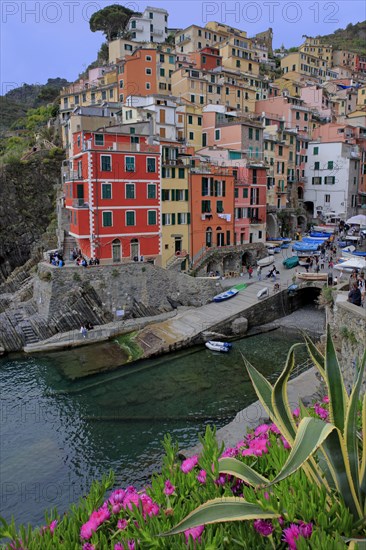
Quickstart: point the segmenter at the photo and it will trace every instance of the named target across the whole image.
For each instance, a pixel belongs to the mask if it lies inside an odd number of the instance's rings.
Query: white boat
[[[239,291],[237,288],[233,288],[226,291],[215,296],[214,295],[213,301],[216,302],[221,302],[229,299],[237,295]]]
[[[366,261],[364,258],[360,257],[355,257],[351,259],[348,259],[345,261],[334,266],[334,269],[342,271],[352,271],[355,269],[361,270],[365,270],[366,268]]]
[[[315,273],[299,272],[298,274],[297,272],[297,276],[300,280],[311,281],[326,281],[328,276],[327,277],[327,273]]]
[[[205,343],[205,346],[212,351],[222,352],[227,353],[231,349],[232,345],[231,343],[218,341],[209,341]]]
[[[261,267],[265,267],[270,265],[274,263],[275,259],[273,255],[272,256],[268,256],[259,260],[257,260],[257,265]]]

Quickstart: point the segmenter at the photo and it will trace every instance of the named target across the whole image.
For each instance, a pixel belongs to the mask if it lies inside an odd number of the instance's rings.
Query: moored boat
[[[275,259],[273,256],[268,256],[257,261],[257,265],[261,267],[265,267],[270,265],[274,263]]]
[[[232,345],[231,343],[218,341],[209,341],[205,343],[205,346],[212,351],[222,352],[227,353],[231,349]]]
[[[231,289],[226,291],[215,296],[214,295],[213,301],[216,302],[221,302],[229,299],[233,297],[237,294],[238,294],[239,290],[235,288],[233,288]]]
[[[326,281],[327,279],[327,274],[325,273],[311,273],[301,272],[297,274],[297,276],[300,280],[315,281]]]

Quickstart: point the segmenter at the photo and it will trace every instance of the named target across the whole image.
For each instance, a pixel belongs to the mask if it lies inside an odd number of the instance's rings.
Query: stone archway
[[[301,215],[297,216],[297,230],[303,233],[306,231],[307,227],[307,219],[305,215]]]

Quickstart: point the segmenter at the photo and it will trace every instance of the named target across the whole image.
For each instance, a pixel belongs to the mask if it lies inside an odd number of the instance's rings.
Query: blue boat
[[[292,250],[295,251],[301,251],[308,252],[317,251],[319,246],[319,243],[312,244],[310,243],[297,242],[292,245]]]
[[[221,302],[229,299],[233,297],[239,293],[239,290],[234,288],[214,296],[213,301],[216,302]]]
[[[314,237],[318,238],[320,237],[325,239],[329,239],[332,233],[323,232],[317,231],[313,231],[310,233],[310,237]]]

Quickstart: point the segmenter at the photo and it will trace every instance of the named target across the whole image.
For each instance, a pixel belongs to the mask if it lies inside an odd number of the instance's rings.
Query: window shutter
[[[177,222],[179,226],[181,223],[181,215],[179,212],[177,215]]]
[[[185,201],[188,201],[189,200],[188,193],[188,189],[186,189],[185,192]]]
[[[172,216],[172,225],[175,225],[175,218],[176,216],[174,212],[171,216]]]
[[[226,195],[226,182],[227,181],[223,180],[222,185],[222,196],[225,197]]]
[[[162,214],[162,225],[165,226],[166,224],[166,214]]]
[[[171,192],[171,200],[174,201],[176,200],[176,194],[175,189],[172,189]]]
[[[189,211],[187,214],[187,224],[190,224],[190,221],[191,215]]]

